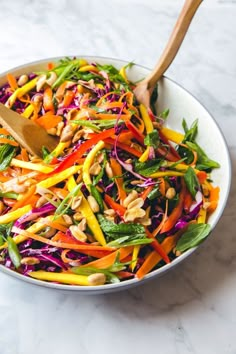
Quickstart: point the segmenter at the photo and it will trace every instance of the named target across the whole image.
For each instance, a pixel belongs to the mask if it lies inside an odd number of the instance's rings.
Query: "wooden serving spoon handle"
[[[23,117],[16,112],[8,108],[2,104],[0,104],[0,124],[14,137],[16,141],[26,149],[30,154],[42,157],[42,147],[45,146],[50,152],[57,146],[58,142],[58,138],[51,136],[41,127],[32,121],[28,119]]]
[[[193,17],[199,6],[203,0],[186,0],[171,35],[163,52],[159,60],[154,68],[150,74],[136,86],[135,93],[136,96],[139,101],[149,107],[150,96],[157,82],[168,68],[174,59],[181,45],[189,27]],[[149,100],[147,103],[147,97],[144,96],[145,90],[149,90]],[[143,98],[145,101],[144,103]]]

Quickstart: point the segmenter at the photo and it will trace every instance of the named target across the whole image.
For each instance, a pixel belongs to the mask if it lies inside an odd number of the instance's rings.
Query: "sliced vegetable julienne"
[[[0,224],[5,224],[18,219],[19,218],[23,215],[30,211],[32,209],[31,205],[26,205],[19,209],[8,213],[0,216]]]
[[[32,80],[29,73],[30,81],[22,87],[17,87],[15,78],[9,76],[10,96],[3,102],[27,118],[36,121],[62,140],[51,153],[44,148],[44,161],[37,160],[14,142],[9,133],[0,127],[0,191],[1,209],[0,221],[12,221],[6,225],[0,223],[0,263],[9,266],[9,255],[14,269],[29,276],[29,268],[22,262],[19,268],[20,257],[27,256],[27,252],[37,252],[43,256],[39,263],[30,266],[33,276],[38,279],[68,284],[87,285],[90,277],[100,277],[102,284],[121,281],[134,276],[143,277],[154,268],[168,262],[178,254],[173,249],[177,241],[176,230],[183,232],[187,224],[207,225],[209,215],[216,209],[219,198],[219,188],[209,182],[211,169],[219,166],[196,144],[198,125],[196,120],[189,128],[183,119],[184,134],[162,126],[169,110],[156,117],[156,113],[137,103],[132,90],[133,85],[126,76],[125,67],[120,72],[111,65],[101,65],[74,58],[66,58],[57,63],[49,63],[48,70],[43,73],[48,80],[53,76],[57,78],[52,86],[48,83],[36,94],[35,89],[39,74]],[[187,240],[183,239],[185,251],[196,244],[197,236]],[[124,215],[128,209],[134,220],[125,223]],[[13,247],[2,251],[7,245],[7,236],[11,237]],[[79,265],[77,274],[71,274],[73,264]],[[99,215],[92,199],[87,196],[93,196],[99,206]],[[79,240],[80,232],[87,237],[86,242]],[[202,193],[201,204],[197,196]],[[31,205],[34,211],[26,212]],[[14,223],[12,230],[8,225]],[[134,198],[129,199],[133,192]],[[79,280],[78,276],[86,277]],[[167,255],[171,252],[171,259]],[[76,280],[70,276],[77,276]]]

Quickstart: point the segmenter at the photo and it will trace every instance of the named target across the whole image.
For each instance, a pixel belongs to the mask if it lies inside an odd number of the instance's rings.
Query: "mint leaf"
[[[184,179],[187,187],[193,198],[195,198],[196,194],[199,189],[199,182],[197,177],[195,173],[193,168],[191,167],[189,167],[184,175]]]
[[[155,128],[153,131],[145,136],[144,143],[147,146],[151,146],[155,148],[157,148],[160,142],[160,140],[158,132]]]

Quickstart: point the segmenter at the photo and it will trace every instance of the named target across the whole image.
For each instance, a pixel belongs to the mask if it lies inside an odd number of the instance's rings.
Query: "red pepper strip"
[[[141,133],[140,132],[131,121],[127,120],[126,119],[125,123],[127,127],[132,133],[135,138],[140,144],[144,145],[144,135]]]
[[[146,110],[148,110],[148,113],[152,122],[155,122],[155,116],[152,111],[150,107]]]
[[[130,272],[126,271],[120,271],[115,273],[118,277],[120,279],[126,279],[134,277],[134,274]]]
[[[116,145],[123,150],[124,150],[137,157],[140,157],[142,154],[142,152],[137,150],[133,148],[128,145],[121,142],[117,141],[117,144]],[[112,138],[108,138],[104,140],[106,141],[105,142],[112,145],[113,147],[115,143],[115,140]]]
[[[107,204],[121,217],[123,217],[126,211],[126,209],[121,205],[113,200],[109,195],[105,194],[105,195],[104,199],[106,204]]]
[[[172,162],[176,162],[179,161],[179,158],[178,158],[169,151],[163,147],[159,147],[157,150],[157,152],[160,156],[164,157],[168,160]]]
[[[183,209],[184,205],[184,201],[186,193],[186,188],[184,183],[182,181],[182,188],[179,194],[179,199],[178,203],[172,211],[170,215],[167,217],[166,221],[163,226],[160,232],[161,234],[169,231],[172,229],[182,214]]]
[[[167,254],[159,242],[154,238],[153,243],[152,241],[151,245],[154,249],[162,258],[166,263],[170,263],[170,260]],[[153,239],[153,236],[151,232],[146,228],[146,233],[147,237]]]
[[[178,158],[179,161],[181,158],[178,153],[173,147],[174,146],[171,146],[168,140],[162,133],[159,129],[158,133],[159,131],[159,135],[162,141],[169,146],[170,152],[177,158]]]
[[[88,149],[100,141],[105,139],[107,138],[111,135],[115,134],[115,130],[116,129],[112,128],[97,134],[91,139],[87,140],[82,144],[72,153],[65,158],[54,170],[48,174],[47,173],[47,177],[49,177],[68,168],[78,161]]]

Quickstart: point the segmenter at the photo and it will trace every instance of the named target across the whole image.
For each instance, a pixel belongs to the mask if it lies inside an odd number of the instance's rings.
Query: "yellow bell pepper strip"
[[[180,144],[184,139],[184,135],[178,132],[174,131],[173,130],[166,127],[162,127],[160,130],[161,133],[166,139],[171,141],[177,144]]]
[[[15,159],[17,158],[13,158],[10,165],[16,167],[24,168],[29,170],[38,171],[46,174],[47,173],[51,172],[54,169],[51,167],[47,166],[40,163],[34,163],[26,161]]]
[[[38,79],[37,77],[28,82],[23,86],[19,88],[17,88],[9,98],[6,103],[5,105],[10,108],[12,107],[15,102],[17,98],[21,98],[23,96],[28,92],[33,89],[36,85]]]
[[[93,234],[94,238],[103,246],[107,245],[106,244],[106,241],[102,231],[96,217],[91,209],[89,204],[81,191],[79,191],[77,195],[82,197],[82,201],[80,205],[79,210],[84,218],[86,218],[87,224],[89,228]],[[72,191],[76,186],[77,185],[75,181],[73,176],[71,176],[68,181],[68,182],[67,186],[69,191]]]
[[[140,162],[144,162],[147,161],[149,155],[150,147],[151,146],[147,146],[145,150],[141,156],[140,156],[139,160]]]
[[[120,69],[119,73],[122,77],[127,84],[128,82],[128,81],[126,73],[126,66],[124,66]]]
[[[135,245],[133,251],[132,256],[131,267],[131,271],[133,272],[137,264],[138,259],[138,255],[140,250],[141,245]]]
[[[83,180],[89,191],[90,189],[89,185],[93,183],[92,182],[89,171],[92,165],[97,153],[102,149],[104,148],[105,144],[103,141],[101,141],[97,143],[88,154],[84,162],[83,167]]]
[[[156,172],[150,175],[151,178],[156,178],[168,176],[182,176],[185,174],[182,172],[171,170],[168,170],[164,171]]]
[[[58,282],[60,283],[87,286],[91,285],[89,282],[88,276],[84,275],[79,275],[67,273],[59,273],[43,271],[33,271],[28,273],[29,276],[36,279],[46,281]]]
[[[139,104],[141,105],[139,107],[142,118],[143,119],[146,130],[146,134],[148,134],[152,132],[154,128],[153,127],[153,123],[150,117],[146,108],[143,104]]]
[[[206,223],[207,210],[202,207],[201,207],[198,215],[197,222],[198,223]]]
[[[81,68],[77,71],[82,72],[90,71],[97,72],[99,71],[98,68],[92,65],[85,65],[81,67],[79,67]]]
[[[33,104],[28,105],[27,107],[21,115],[22,116],[26,118],[30,118],[30,117],[33,113],[35,108]]]
[[[73,166],[57,174],[42,181],[37,184],[37,187],[49,188],[67,179],[72,175],[76,173],[81,169],[82,169],[82,166],[78,165],[80,166]]]
[[[31,205],[27,205],[23,207],[16,210],[0,216],[0,224],[6,224],[12,221],[16,220],[28,212],[32,209]]]

